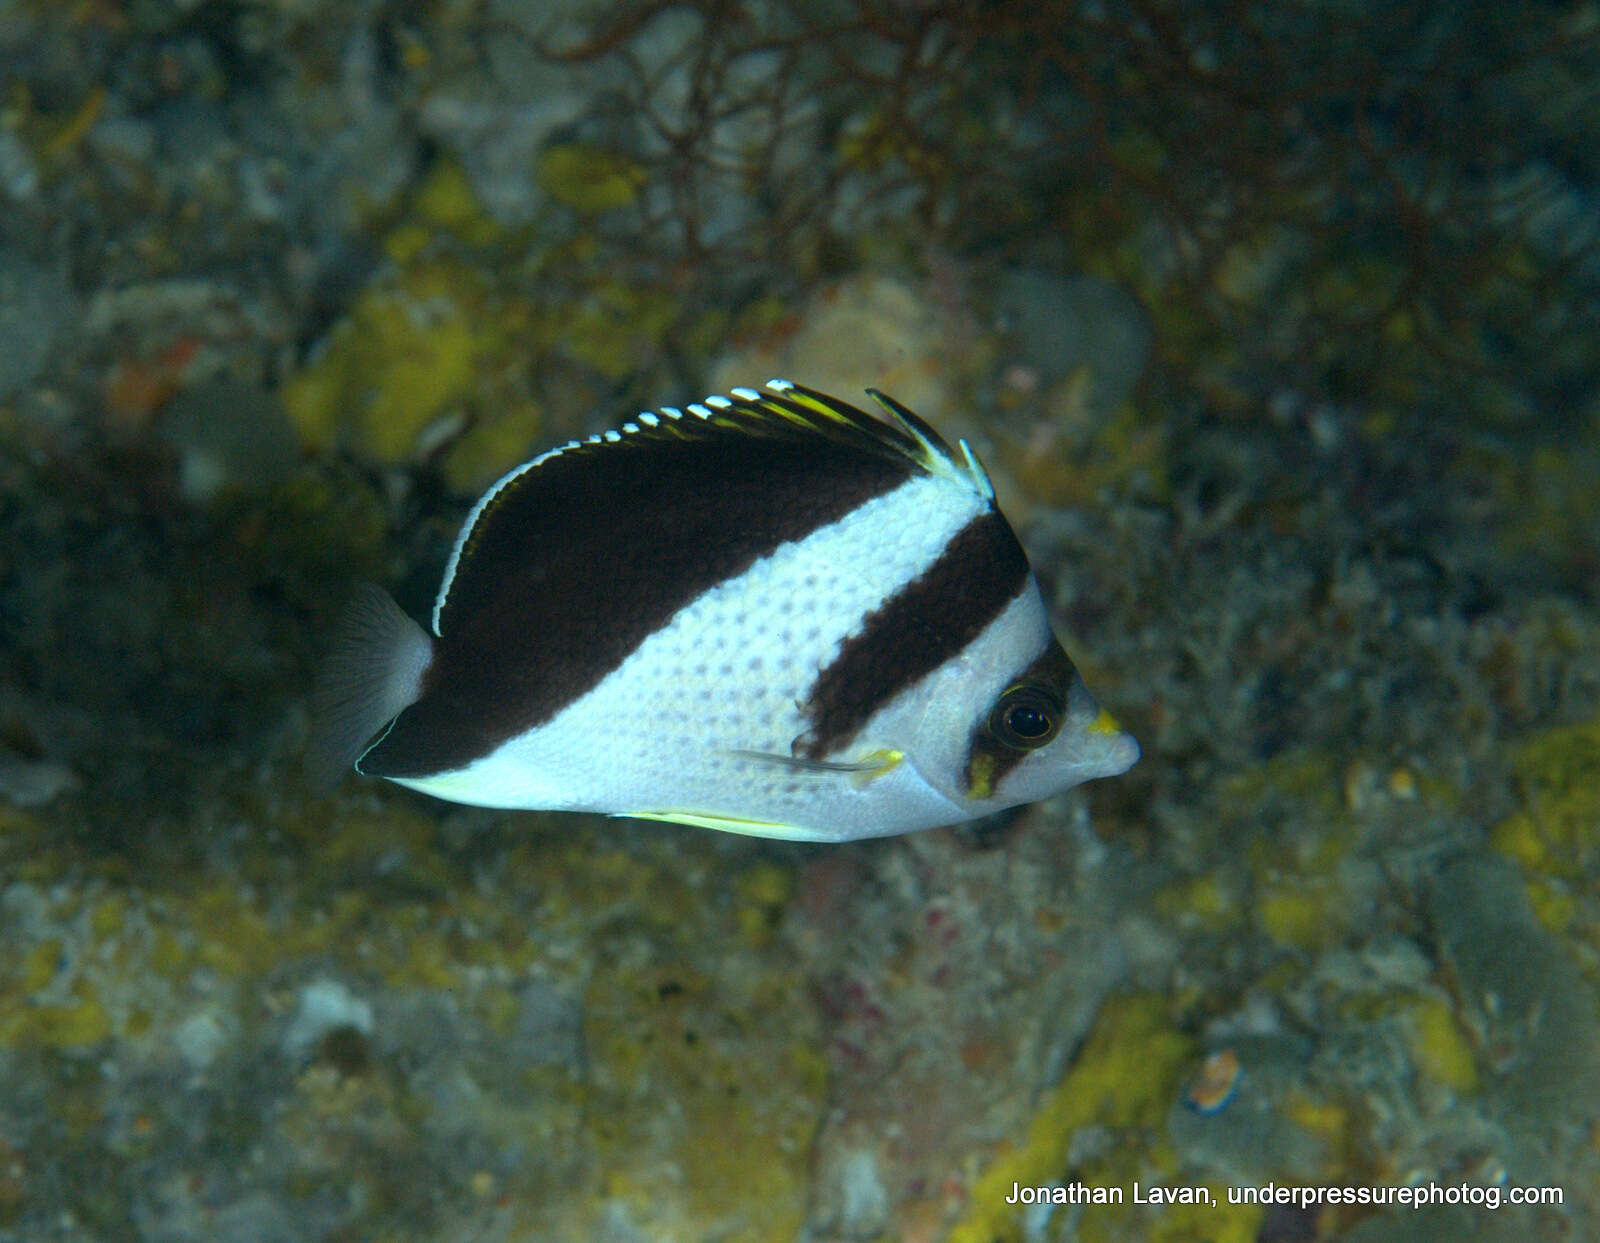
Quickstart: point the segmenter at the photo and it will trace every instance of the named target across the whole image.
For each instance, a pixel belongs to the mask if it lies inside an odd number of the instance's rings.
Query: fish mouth
[[[1095,698],[1079,675],[1074,675],[1068,694],[1069,717],[1079,721],[1079,740],[1075,746],[1077,764],[1085,773],[1085,779],[1118,775],[1128,770],[1140,757],[1141,751],[1137,742]]]
[[[1122,774],[1132,767],[1141,756],[1141,748],[1135,739],[1127,733],[1120,732],[1113,737],[1106,739],[1098,755],[1089,757],[1087,766],[1092,767],[1096,776],[1107,777]]]

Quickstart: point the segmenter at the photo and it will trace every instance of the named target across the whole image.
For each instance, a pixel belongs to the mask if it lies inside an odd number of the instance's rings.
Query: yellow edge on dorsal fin
[[[865,391],[893,420],[888,423],[832,396],[780,379],[773,379],[764,386],[778,397],[762,397],[761,407],[815,430],[840,429],[853,436],[865,436],[907,458],[928,473],[953,481],[991,501],[995,498],[991,482],[967,442],[960,441],[960,459],[938,431],[897,400],[872,387]],[[742,398],[756,396],[751,390],[734,389],[732,395]],[[793,407],[800,407],[805,413],[799,415]]]
[[[888,422],[833,396],[781,379],[772,379],[765,386],[765,394],[746,388],[731,388],[730,397],[739,403],[734,409],[745,415],[775,420],[777,424],[902,457],[925,469],[932,469],[924,442],[899,421]]]
[[[687,811],[664,810],[660,811],[635,811],[613,813],[614,817],[626,817],[644,820],[676,823],[733,833],[745,836],[782,840],[821,842],[835,839],[815,830],[777,822],[770,822]]]

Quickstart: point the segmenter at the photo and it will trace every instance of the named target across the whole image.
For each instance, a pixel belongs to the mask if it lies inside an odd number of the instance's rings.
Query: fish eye
[[[1012,687],[1003,694],[990,716],[989,729],[992,735],[1005,745],[1015,750],[1032,750],[1044,746],[1056,736],[1061,724],[1062,705],[1046,688],[1035,685]]]

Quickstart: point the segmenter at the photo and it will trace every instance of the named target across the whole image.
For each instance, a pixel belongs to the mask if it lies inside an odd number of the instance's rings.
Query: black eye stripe
[[[1065,701],[1076,672],[1070,659],[1054,640],[1038,657],[1016,673],[988,713],[978,719],[968,748],[965,776],[969,798],[990,798],[1006,774],[1032,754],[1054,740],[1065,721]],[[1009,729],[1002,717],[1015,708],[1030,709],[1048,718],[1048,728],[1041,734],[1030,733],[1028,729]]]

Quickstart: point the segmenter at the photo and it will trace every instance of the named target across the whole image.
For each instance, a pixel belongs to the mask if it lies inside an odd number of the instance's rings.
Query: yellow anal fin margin
[[[820,842],[835,839],[817,830],[778,822],[771,822],[687,811],[629,811],[613,815],[644,820],[676,823],[733,833],[745,836],[782,840]]]

